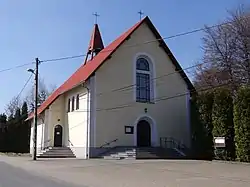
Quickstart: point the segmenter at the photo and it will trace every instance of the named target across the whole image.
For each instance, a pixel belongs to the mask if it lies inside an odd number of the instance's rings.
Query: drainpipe
[[[90,109],[89,104],[89,100],[90,90],[86,85],[87,93],[88,91],[87,100],[87,136],[86,147],[87,145],[86,150],[87,154],[86,155],[88,160],[89,158],[89,107]]]

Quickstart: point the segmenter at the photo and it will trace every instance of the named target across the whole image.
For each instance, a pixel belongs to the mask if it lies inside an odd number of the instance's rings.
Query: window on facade
[[[75,109],[75,97],[73,95],[72,100],[72,110],[70,111],[74,111]]]
[[[144,58],[139,58],[138,60],[137,58],[136,67],[137,70],[147,71],[151,70],[149,68],[149,64],[147,60]]]
[[[80,109],[79,108],[79,94],[77,94],[76,99],[76,110]]]
[[[70,97],[68,100],[68,105],[67,108],[68,106],[67,112],[70,112]]]
[[[151,75],[149,63],[147,59],[143,58],[138,58],[136,62],[136,101],[139,102],[150,102],[151,94]]]

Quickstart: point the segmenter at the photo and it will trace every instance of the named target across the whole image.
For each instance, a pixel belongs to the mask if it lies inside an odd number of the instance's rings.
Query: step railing
[[[160,140],[160,147],[165,148],[177,149],[177,150],[186,155],[190,154],[189,153],[189,148],[187,148],[184,144],[177,140],[171,137],[161,137]]]
[[[73,143],[68,139],[69,144],[73,147],[74,147]]]
[[[118,141],[117,137],[116,139],[110,141],[105,143],[98,148],[103,148],[107,146],[109,146],[114,143]]]
[[[47,149],[50,145],[49,144],[51,141],[51,139],[47,140],[46,139],[43,143],[43,147],[40,149],[43,150]],[[46,144],[47,144],[47,145],[46,146]]]
[[[118,138],[115,139],[105,143],[99,147],[97,148],[100,150],[101,150],[98,155],[99,155],[99,156],[104,154],[108,152],[115,147],[111,146],[110,145],[118,141]]]

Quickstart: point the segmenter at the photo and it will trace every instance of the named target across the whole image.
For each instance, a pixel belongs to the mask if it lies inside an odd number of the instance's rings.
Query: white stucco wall
[[[138,121],[143,118],[151,121],[152,137],[152,145],[159,146],[159,137],[171,137],[175,138],[189,146],[190,140],[187,106],[187,99],[185,95],[180,97],[172,97],[174,96],[188,92],[187,86],[180,74],[176,73],[169,76],[162,76],[174,72],[175,68],[169,57],[160,46],[158,42],[154,42],[143,45],[139,45],[134,47],[124,47],[127,46],[154,40],[156,39],[146,24],[142,24],[120,48],[112,55],[111,59],[107,60],[95,73],[96,79],[96,121],[96,147],[100,146],[105,143],[118,138],[117,143],[111,146],[120,145],[125,146],[132,145],[136,145],[136,126]],[[153,104],[143,103],[136,103],[134,95],[135,90],[135,86],[118,91],[111,91],[119,88],[135,84],[135,75],[134,71],[135,65],[135,57],[139,54],[146,54],[153,61],[155,77],[163,77],[154,80],[156,89],[155,94],[155,98],[172,98],[159,101]],[[135,134],[125,134],[125,125],[134,126]],[[100,92],[104,94],[99,95]],[[147,111],[145,114],[145,107]]]
[[[87,147],[88,141],[87,142],[88,137],[87,135],[89,120],[89,100],[90,102],[88,90],[82,86],[80,86],[72,90],[65,95],[65,108],[67,109],[68,102],[68,98],[73,98],[71,97],[75,96],[75,99],[77,94],[79,94],[79,109],[72,112],[66,112],[66,116],[65,121],[68,126],[66,127],[68,130],[68,135],[65,136],[71,141],[67,143],[71,148],[77,158],[86,158],[87,156],[88,151]]]
[[[43,120],[39,119],[38,118],[37,134],[37,152],[40,153],[42,148],[44,147],[44,141],[45,123],[44,125]],[[34,137],[33,128],[34,128],[33,125],[34,123],[32,122],[31,132],[30,137],[30,153],[34,152],[33,151],[33,135]]]
[[[49,144],[50,146],[54,146],[54,129],[56,125],[61,125],[63,129],[62,140],[62,144],[63,146],[67,145],[65,141],[66,139],[65,133],[66,129],[65,116],[65,104],[64,106],[65,100],[65,96],[63,95],[61,95],[51,104],[48,110],[48,127],[47,131],[48,135],[48,140],[50,140]]]
[[[87,135],[87,132],[90,132],[88,124],[90,124],[90,95],[85,85],[80,85],[58,97],[42,114],[38,121],[37,136],[37,141],[38,153],[42,147],[54,146],[54,129],[56,125],[61,125],[63,129],[62,138],[62,146],[69,146],[72,150],[77,158],[86,158],[88,152],[87,145],[90,140],[90,136]],[[75,97],[75,108],[76,106],[76,97],[79,93],[79,108],[80,109],[68,112],[68,98]],[[30,148],[32,153],[33,143],[33,126],[31,129],[31,141]]]

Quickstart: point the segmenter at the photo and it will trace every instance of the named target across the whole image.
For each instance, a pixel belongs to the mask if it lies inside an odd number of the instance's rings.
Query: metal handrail
[[[52,140],[50,139],[45,141],[44,140],[43,145],[46,143],[50,142]],[[42,147],[42,149],[43,150],[49,147],[50,146],[46,146]],[[40,145],[41,145],[41,144],[40,143]]]
[[[117,137],[116,139],[113,140],[104,144],[99,147],[100,148],[102,148],[111,144],[118,141]]]
[[[72,145],[70,146],[74,146],[72,142],[68,139],[68,142]]]
[[[188,154],[189,150],[184,144],[177,140],[171,137],[161,137],[160,140],[160,146],[164,148],[175,148],[182,152],[186,154]]]

